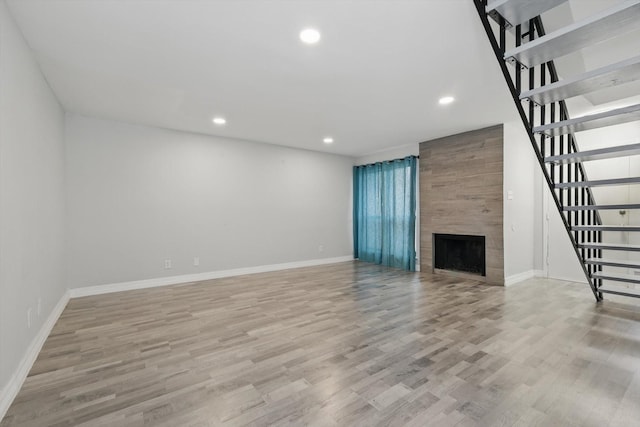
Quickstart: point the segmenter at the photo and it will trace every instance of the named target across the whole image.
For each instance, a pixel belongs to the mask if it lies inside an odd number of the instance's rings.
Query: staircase
[[[640,237],[640,226],[608,225],[602,222],[603,211],[627,211],[640,209],[640,200],[636,203],[596,204],[593,188],[605,186],[623,186],[640,184],[640,177],[619,177],[614,169],[609,179],[589,180],[585,166],[589,162],[640,155],[640,143],[616,146],[613,140],[609,147],[580,152],[575,135],[586,131],[640,120],[640,104],[570,119],[565,100],[615,86],[640,80],[640,55],[560,80],[553,60],[640,28],[640,0],[630,0],[614,3],[604,11],[547,34],[540,15],[561,5],[568,0],[473,0],[513,98],[576,254],[596,300],[601,301],[605,293],[640,298],[640,275],[622,274],[612,271],[621,268],[640,270],[640,246],[615,242],[613,232],[634,233]]]

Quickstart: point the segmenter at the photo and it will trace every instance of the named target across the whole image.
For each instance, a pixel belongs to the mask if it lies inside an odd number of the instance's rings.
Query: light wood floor
[[[608,300],[597,305],[586,285],[538,279],[506,289],[458,279],[410,273],[354,262],[83,298],[71,300],[51,334],[24,385],[0,426],[134,426],[139,425],[172,426],[312,425],[319,426],[468,426],[531,425],[550,426],[640,426],[640,306]]]

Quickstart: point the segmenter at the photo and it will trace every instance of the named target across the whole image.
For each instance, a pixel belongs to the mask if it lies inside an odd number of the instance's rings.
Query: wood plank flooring
[[[0,426],[264,426],[268,425],[359,426],[640,426],[640,307],[633,301],[610,298],[603,304],[596,304],[587,286],[537,278],[507,289],[449,277],[399,271],[364,263],[352,262],[75,299],[71,300],[45,344],[22,389]]]

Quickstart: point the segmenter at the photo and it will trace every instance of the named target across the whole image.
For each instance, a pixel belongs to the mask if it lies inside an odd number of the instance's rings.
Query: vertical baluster
[[[592,242],[597,243],[602,243],[602,231],[591,231],[591,238]],[[591,225],[599,225],[598,220],[597,213],[596,209],[592,211]],[[602,258],[602,249],[592,249],[592,256],[595,258]],[[589,200],[590,204],[594,206],[595,202],[592,196],[592,194],[590,191]],[[603,266],[599,265],[595,267],[595,272],[601,272]],[[598,287],[602,285],[601,279],[595,281]],[[602,293],[598,295],[602,298]]]
[[[517,93],[519,94],[522,92],[521,88],[522,82],[521,84],[522,77],[521,73],[522,69],[519,62],[514,62],[515,70],[515,74],[516,84],[515,82]],[[516,47],[521,45],[522,36],[521,34],[522,30],[521,25],[517,25],[515,31],[515,43]]]
[[[559,155],[563,155],[565,152],[565,135],[560,135],[559,140]],[[559,168],[559,183],[564,183],[564,175],[565,165],[560,163]],[[564,120],[565,116],[564,111],[562,107],[562,102],[559,102],[559,107],[560,121]],[[561,206],[564,206],[564,191],[559,191],[559,201]]]
[[[569,183],[573,182],[573,171],[575,164],[573,163],[567,163],[567,178],[566,182]],[[566,193],[566,206],[572,206],[572,188],[567,186]],[[573,211],[567,211],[567,221],[570,228],[574,225],[572,221],[573,217]],[[572,152],[570,144],[567,148],[569,154]]]
[[[535,125],[535,112],[534,103],[531,101],[529,101],[529,125],[532,129]],[[533,90],[535,86],[535,67],[531,66],[529,69],[529,90]],[[529,20],[528,35],[529,42],[532,42],[534,39],[534,19]]]
[[[589,212],[589,225],[594,225],[596,221],[592,220],[595,218],[595,211],[591,210]],[[593,243],[593,230],[589,230],[587,233],[587,240],[589,243]],[[593,249],[589,248],[588,254],[589,258],[593,258]],[[589,203],[591,206],[591,194],[589,194]]]
[[[574,195],[574,206],[579,206],[579,196],[580,190],[577,186],[573,191]],[[576,163],[574,167],[574,182],[578,182],[580,180],[579,167],[579,163]],[[576,210],[574,221],[575,221],[575,225],[579,224],[578,210],[577,212]],[[578,242],[579,238],[579,231],[576,231],[574,237],[576,242]]]
[[[506,22],[502,16],[499,17],[500,35],[500,42],[499,40],[500,46],[500,50],[503,55],[506,50]]]
[[[567,169],[566,173],[567,173],[565,182],[569,183],[573,182],[573,170],[576,164],[571,162],[567,164]],[[572,153],[571,134],[566,134],[566,149],[567,153]],[[567,206],[572,206],[572,188],[569,186],[566,195],[566,202]],[[569,224],[571,227],[573,224],[570,217]]]
[[[556,103],[554,102],[550,104],[550,123],[555,123],[556,121]],[[550,152],[550,156],[556,155],[555,154],[555,136],[551,136],[550,139],[550,147],[549,145]],[[554,180],[555,174],[553,170],[552,171],[552,175],[551,177],[554,182]]]
[[[547,68],[546,63],[540,64],[540,86],[542,87],[546,85],[546,76]],[[546,107],[544,104],[540,104],[540,125],[544,125],[546,122]],[[546,151],[545,149],[546,135],[542,134],[541,136],[540,147],[543,157],[545,156]]]
[[[597,241],[598,243],[602,243],[602,231],[597,231]],[[602,258],[602,250],[598,249],[597,252],[596,256],[599,258]],[[602,265],[598,266],[598,271],[602,271]]]
[[[556,104],[554,101],[550,106],[550,123],[555,123],[556,119]],[[550,136],[550,156],[555,156],[555,136]],[[555,183],[555,171],[556,167],[554,163],[551,163],[550,166],[551,181]]]
[[[580,203],[584,208],[584,205],[586,205],[585,201],[586,197],[586,188],[583,187],[581,190],[581,199]],[[580,213],[581,218],[581,222],[580,220],[581,225],[586,225],[586,217],[587,212],[583,209]],[[584,244],[586,235],[585,236],[586,231],[581,231],[580,234],[580,240],[582,244],[583,242]],[[581,251],[582,253],[583,259],[585,258],[586,252],[584,248],[583,247]]]

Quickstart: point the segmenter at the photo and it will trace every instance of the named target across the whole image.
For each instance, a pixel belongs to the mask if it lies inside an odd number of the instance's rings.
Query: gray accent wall
[[[486,278],[482,279],[491,284],[504,285],[503,196],[503,125],[486,128],[420,143],[420,212],[421,234],[421,272],[433,272],[433,252],[432,241],[434,233],[474,235],[485,236],[486,264]]]

